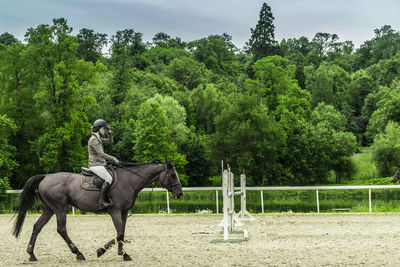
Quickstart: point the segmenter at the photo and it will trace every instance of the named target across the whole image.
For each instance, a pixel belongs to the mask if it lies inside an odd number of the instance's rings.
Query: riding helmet
[[[94,128],[98,128],[103,127],[107,128],[109,127],[107,123],[103,120],[101,119],[99,119],[95,121],[93,125]]]

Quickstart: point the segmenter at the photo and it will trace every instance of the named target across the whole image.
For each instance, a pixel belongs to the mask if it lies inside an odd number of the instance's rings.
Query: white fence
[[[319,196],[319,190],[369,190],[369,212],[372,213],[372,205],[371,190],[376,189],[400,189],[400,185],[365,185],[363,186],[304,186],[270,187],[246,187],[246,190],[251,191],[260,191],[260,198],[262,213],[264,213],[264,206],[263,191],[288,191],[293,190],[302,191],[311,190],[315,190],[316,194],[316,209],[317,213],[320,213]],[[218,192],[223,189],[220,187],[182,187],[183,191],[216,191],[216,210],[219,214]],[[171,211],[169,201],[169,194],[165,189],[161,188],[145,188],[141,191],[166,191],[166,202],[167,212],[170,213]],[[6,193],[21,193],[23,190],[7,190]],[[235,187],[235,190],[240,190],[240,187]]]

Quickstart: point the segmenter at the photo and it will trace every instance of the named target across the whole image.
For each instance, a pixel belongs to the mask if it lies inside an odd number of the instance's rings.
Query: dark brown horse
[[[18,215],[14,223],[13,233],[17,238],[21,231],[27,211],[32,208],[37,189],[42,203],[42,214],[33,227],[33,231],[28,246],[27,251],[30,256],[30,261],[35,261],[37,260],[34,254],[35,241],[40,232],[54,214],[56,214],[57,224],[57,231],[66,242],[78,260],[85,260],[84,256],[70,239],[67,234],[66,227],[66,216],[69,204],[83,211],[94,212],[104,212],[97,209],[97,204],[99,197],[99,191],[88,191],[81,188],[81,175],[72,173],[62,172],[52,174],[32,176],[26,183],[20,197],[18,209]],[[117,232],[116,238],[108,242],[101,248],[97,249],[97,256],[99,257],[105,253],[107,249],[118,243],[118,254],[123,256],[123,260],[131,260],[131,258],[123,249],[125,230],[126,223],[129,211],[133,206],[138,193],[145,187],[158,179],[162,186],[178,198],[182,196],[182,187],[175,169],[169,158],[165,163],[161,162],[152,162],[129,167],[116,168],[116,173],[118,177],[118,181],[115,187],[111,189],[110,195],[113,202],[113,206],[104,211],[110,214]]]

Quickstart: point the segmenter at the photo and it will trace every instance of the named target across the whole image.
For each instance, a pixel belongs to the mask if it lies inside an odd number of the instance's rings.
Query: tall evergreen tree
[[[274,36],[274,30],[275,28],[273,22],[274,18],[270,6],[264,2],[261,9],[258,22],[255,29],[251,28],[251,36],[247,44],[249,52],[253,54],[256,60],[269,56],[276,54],[277,50],[277,43]]]

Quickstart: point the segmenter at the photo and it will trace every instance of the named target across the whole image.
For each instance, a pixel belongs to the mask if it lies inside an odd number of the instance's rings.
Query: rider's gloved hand
[[[119,160],[118,159],[114,157],[114,159],[113,160],[116,165],[119,165]]]

